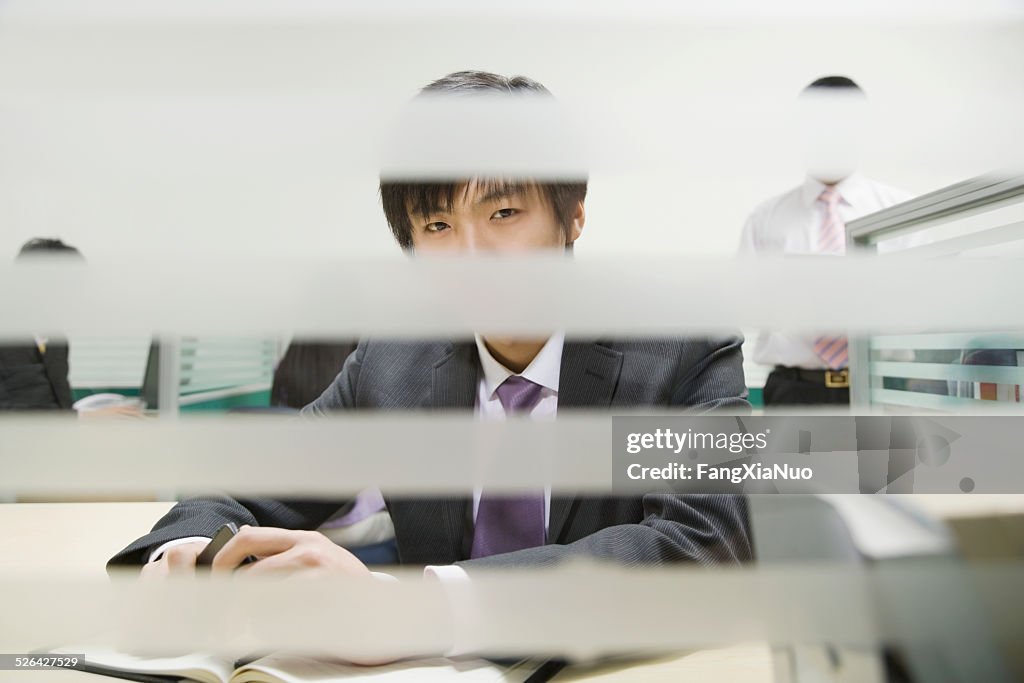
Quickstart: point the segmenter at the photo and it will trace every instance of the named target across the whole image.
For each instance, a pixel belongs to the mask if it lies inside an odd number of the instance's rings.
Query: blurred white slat
[[[748,568],[678,566],[661,568],[620,567],[581,561],[552,569],[474,572],[473,580],[442,586],[441,582],[420,580],[420,572],[400,572],[398,583],[340,577],[328,580],[257,581],[244,579],[200,581],[93,581],[40,577],[5,577],[0,583],[9,612],[21,618],[0,622],[0,641],[14,645],[68,642],[87,637],[111,647],[142,648],[148,652],[201,651],[236,655],[254,651],[302,651],[363,658],[376,654],[396,657],[447,650],[454,629],[468,649],[491,654],[561,654],[582,657],[638,651],[647,652],[750,641],[831,643],[867,647],[882,643],[936,642],[953,636],[952,622],[962,616],[962,601],[972,586],[983,586],[987,595],[1002,595],[1007,614],[998,624],[1005,630],[1020,625],[1019,563],[964,568],[941,563],[914,563],[907,567],[792,566]],[[902,619],[887,618],[877,605],[883,595],[898,601]],[[339,614],[354,614],[361,619],[338,619]]]
[[[370,486],[386,486],[390,491],[414,493],[471,490],[479,482],[498,488],[516,488],[550,478],[551,485],[582,490],[605,490],[610,486],[611,416],[565,416],[557,422],[481,422],[464,413],[426,415],[415,412],[386,415],[349,415],[339,419],[235,416],[174,421],[154,420],[82,423],[73,419],[3,417],[0,421],[0,461],[6,474],[3,483],[20,493],[39,492],[132,494],[141,491],[181,491],[321,495],[336,499]]]
[[[107,494],[121,496],[172,490],[186,493],[229,491],[236,495],[313,496],[337,501],[368,487],[380,487],[392,495],[465,494],[478,487],[516,492],[547,485],[563,491],[632,493],[664,489],[664,482],[636,480],[627,488],[613,437],[613,414],[601,411],[565,412],[555,421],[478,421],[469,410],[443,411],[343,411],[330,418],[235,415],[174,420],[78,421],[73,418],[11,417],[0,418],[0,467],[5,474],[0,491],[15,494]],[[979,492],[1008,493],[1015,485],[1018,460],[1000,451],[974,468],[963,458],[943,472],[921,472],[916,491],[948,484],[956,479],[946,473],[968,468]],[[833,450],[834,458],[806,481],[773,481],[779,492],[858,491],[858,460],[855,441],[845,450]],[[951,408],[964,415],[1021,417],[1024,405],[933,396],[942,405],[922,404],[921,408]],[[614,410],[614,416],[683,416],[683,410],[636,408]],[[677,483],[694,491],[722,482],[696,480]],[[801,456],[768,456],[764,463],[795,463]],[[745,490],[752,491],[759,482],[748,479]],[[628,462],[644,463],[643,455],[635,455]],[[890,391],[927,399],[930,395]],[[882,407],[866,414],[887,415]],[[819,415],[803,409],[795,415]]]
[[[7,2],[9,15],[18,20],[133,22],[176,21],[242,21],[256,23],[286,19],[299,20],[335,21],[368,18],[391,20],[414,18],[419,21],[435,20],[439,17],[465,17],[480,19],[528,18],[535,21],[554,20],[726,20],[758,23],[807,19],[913,20],[931,22],[1011,20],[1024,17],[1024,10],[1012,0],[864,0],[854,7],[833,3],[824,4],[813,0],[781,0],[767,7],[757,0],[722,0],[680,3],[669,0],[635,0],[628,5],[612,0],[577,0],[552,3],[545,0],[522,0],[513,6],[460,0],[440,0],[427,7],[415,0],[358,0],[340,4],[326,0],[205,0],[183,0],[170,4],[153,0],[95,0],[86,5],[70,0],[16,0]]]
[[[537,256],[533,257],[429,258],[332,261],[312,259],[258,263],[251,260],[194,260],[188,264],[189,278],[180,278],[180,265],[152,260],[100,267],[49,264],[0,266],[0,291],[37,291],[40,298],[0,297],[0,337],[16,338],[42,333],[133,335],[165,330],[192,335],[275,336],[284,331],[309,337],[349,338],[363,335],[435,338],[474,333],[545,335],[560,329],[572,334],[623,337],[649,335],[691,336],[750,328],[814,332],[833,330],[894,334],[932,329],[946,332],[1024,329],[1024,280],[1019,259],[918,260],[907,257],[748,259],[673,259],[667,257],[592,259]],[[158,297],[140,289],[123,289],[124,276],[144,277],[163,293]],[[829,283],[828,306],[821,306],[821,283]],[[273,267],[283,278],[270,280],[261,275]]]

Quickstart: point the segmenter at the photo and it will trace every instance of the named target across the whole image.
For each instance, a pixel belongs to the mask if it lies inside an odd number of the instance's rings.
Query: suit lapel
[[[622,367],[622,353],[594,343],[566,341],[562,356],[559,381],[558,410],[581,408],[601,408],[610,406]],[[575,500],[574,495],[556,496],[553,490],[551,501],[548,535],[549,542],[558,542]]]
[[[480,368],[475,343],[454,343],[448,352],[433,367],[431,402],[433,409],[474,409]],[[447,536],[443,547],[458,547],[464,549],[458,559],[468,558],[468,527],[467,518],[471,516],[472,505],[471,498],[464,497],[443,498],[436,501],[440,508],[441,522],[434,530]]]
[[[479,367],[475,343],[458,343],[451,346],[448,352],[434,364],[432,382],[432,407],[441,409],[462,408],[471,409],[475,406]]]
[[[618,380],[622,364],[622,353],[595,343],[566,341],[563,350],[559,380],[558,404],[559,410],[563,408],[580,408],[605,407],[610,405]]]

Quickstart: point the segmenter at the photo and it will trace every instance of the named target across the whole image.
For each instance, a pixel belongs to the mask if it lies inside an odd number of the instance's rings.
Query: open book
[[[230,660],[209,655],[198,654],[161,658],[139,657],[118,652],[91,649],[86,651],[86,671],[136,681],[177,681],[182,678],[205,683],[326,683],[334,681],[372,681],[376,683],[399,683],[455,681],[468,683],[494,681],[526,683],[546,679],[541,670],[545,669],[541,660],[525,660],[508,667],[478,658],[439,658],[413,659],[375,666],[361,666],[342,661],[291,655],[270,655],[256,659],[237,668]]]

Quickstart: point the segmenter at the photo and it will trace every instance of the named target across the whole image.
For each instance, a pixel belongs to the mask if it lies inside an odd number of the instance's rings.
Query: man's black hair
[[[401,182],[380,180],[380,194],[386,219],[399,245],[404,249],[412,248],[412,226],[409,215],[410,211],[425,216],[452,209],[457,194],[468,192],[471,180],[480,192],[503,191],[508,193],[533,189],[538,190],[550,206],[559,225],[568,235],[578,204],[586,199],[587,181],[539,182],[528,179],[484,178],[426,182]],[[535,80],[522,76],[509,77],[482,71],[460,71],[446,75],[423,88],[419,94],[470,94],[497,93],[552,96],[547,88]]]
[[[829,75],[817,79],[808,85],[804,90],[819,89],[849,89],[864,92],[857,83],[848,77],[839,75]]]

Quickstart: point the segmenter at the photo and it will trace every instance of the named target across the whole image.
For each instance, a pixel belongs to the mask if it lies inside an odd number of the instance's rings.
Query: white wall
[[[801,181],[788,110],[797,92],[812,79],[831,72],[850,75],[866,88],[878,118],[874,146],[865,152],[867,174],[918,194],[984,172],[1009,159],[1024,158],[1012,134],[1024,117],[1024,23],[870,21],[765,22],[728,20],[581,21],[571,16],[544,25],[495,17],[454,23],[439,17],[384,23],[308,14],[297,4],[293,21],[94,21],[75,25],[29,22],[0,24],[0,259],[34,235],[57,235],[78,246],[93,263],[116,259],[124,249],[163,253],[219,248],[242,252],[395,253],[377,202],[375,161],[367,151],[366,132],[430,80],[455,69],[475,68],[530,75],[547,84],[563,101],[590,113],[611,138],[658,156],[647,167],[600,165],[592,173],[586,233],[577,250],[580,256],[632,250],[725,255],[733,251],[743,220],[754,204]]]

